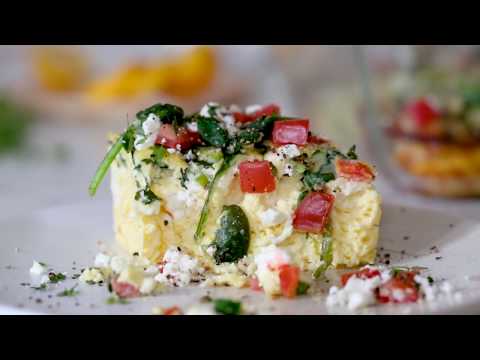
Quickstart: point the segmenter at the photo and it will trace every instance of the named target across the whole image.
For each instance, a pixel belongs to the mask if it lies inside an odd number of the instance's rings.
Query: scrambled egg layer
[[[215,274],[209,284],[216,285],[244,286],[254,271],[248,264],[242,269],[240,265],[228,264],[216,265],[207,247],[213,241],[223,205],[237,204],[243,209],[249,220],[251,235],[248,257],[252,258],[263,248],[273,244],[288,251],[294,264],[306,271],[314,271],[321,263],[322,234],[295,232],[292,225],[292,216],[296,208],[302,185],[299,175],[278,177],[275,192],[265,194],[243,194],[240,190],[237,166],[231,167],[224,176],[220,178],[211,197],[205,236],[197,243],[194,236],[200,213],[207,196],[207,190],[199,185],[185,189],[179,180],[188,165],[180,153],[168,154],[165,160],[168,169],[161,169],[141,161],[150,157],[151,150],[136,151],[133,158],[122,151],[112,166],[111,188],[113,197],[114,227],[117,240],[129,253],[137,252],[154,262],[159,262],[168,248],[178,246],[201,261],[204,266]],[[351,267],[373,262],[375,258],[381,214],[381,198],[371,184],[364,183],[352,189],[341,185],[328,187],[336,197],[331,215],[331,222],[333,241],[333,266]],[[144,186],[146,181],[151,184],[151,190],[160,200],[145,206],[139,201],[134,200],[139,187]],[[275,209],[287,216],[266,224],[262,214],[269,209]],[[243,155],[243,159],[262,158],[262,155]]]

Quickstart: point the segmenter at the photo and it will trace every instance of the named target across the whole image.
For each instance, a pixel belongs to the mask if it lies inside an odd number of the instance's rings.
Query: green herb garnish
[[[432,285],[434,283],[434,279],[430,276],[428,276],[427,279],[430,285]]]
[[[141,201],[143,204],[148,205],[154,202],[160,200],[150,188],[148,185],[145,188],[140,190],[136,192],[134,199],[137,201]]]
[[[322,243],[322,249],[321,256],[322,264],[314,271],[313,277],[317,279],[324,274],[331,264],[333,260],[333,238],[329,229],[327,229],[323,236]]]
[[[30,287],[35,290],[45,290],[47,288],[47,284],[45,283],[42,284],[37,287],[32,287],[34,286]]]
[[[163,123],[171,123],[174,127],[176,129],[183,124],[184,120],[184,113],[183,109],[179,107],[174,105],[168,104],[157,103],[141,111],[136,114],[136,118],[139,120],[141,125],[148,117],[152,113],[158,117]]]
[[[64,274],[60,273],[49,272],[48,276],[50,283],[57,283],[66,279],[66,277]]]
[[[78,286],[76,285],[71,288],[67,289],[57,294],[58,297],[70,297],[75,296],[80,292],[74,289]]]
[[[29,125],[32,117],[30,113],[19,107],[9,100],[8,98],[0,97],[0,152],[12,150],[19,147],[24,143]]]
[[[216,312],[225,315],[240,315],[241,311],[241,302],[238,302],[227,299],[218,299],[214,300],[214,308]]]
[[[309,288],[310,288],[310,284],[307,283],[302,281],[299,281],[297,288],[297,295],[302,295],[306,294]]]
[[[180,170],[180,174],[181,174],[179,179],[180,181],[181,186],[185,189],[188,190],[186,183],[188,182],[188,169],[190,168],[181,168]]]
[[[117,296],[109,296],[111,297],[107,298],[106,303],[110,305],[115,304],[128,304],[129,302],[127,300]]]
[[[212,118],[208,118],[199,116],[197,120],[198,131],[204,141],[208,144],[217,147],[222,148],[226,146],[228,142],[228,133],[220,124],[216,119]]]

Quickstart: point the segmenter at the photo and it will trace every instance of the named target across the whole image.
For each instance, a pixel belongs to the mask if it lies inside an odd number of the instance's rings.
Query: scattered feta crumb
[[[209,303],[210,304],[195,304],[191,306],[190,307],[186,312],[185,315],[217,315],[214,309],[213,304]]]
[[[198,126],[197,122],[188,122],[186,126],[189,131],[194,132],[198,132]]]
[[[135,139],[134,145],[136,150],[142,150],[150,147],[154,145],[159,131],[161,126],[160,120],[154,113],[150,113],[145,121],[143,122],[142,127],[144,135],[137,135]]]
[[[159,274],[155,278],[156,281],[175,286],[185,286],[195,281],[199,281],[203,279],[204,268],[200,266],[200,265],[196,259],[172,247],[168,249],[163,258],[163,265]]]
[[[338,198],[343,198],[355,193],[363,191],[371,186],[368,182],[362,181],[354,181],[345,179],[345,178],[340,177],[331,181],[326,184],[327,189],[335,196]]]
[[[173,148],[167,148],[167,152],[170,154],[173,154],[177,152],[177,150]]]
[[[326,302],[326,306],[333,307],[337,306],[342,307],[346,307],[350,310],[356,310],[376,303],[374,289],[381,285],[382,281],[380,275],[369,279],[362,279],[352,276],[343,288],[332,286],[330,289]]]
[[[245,108],[245,113],[248,115],[250,115],[256,112],[261,110],[262,108],[262,106],[257,104],[253,105],[250,105]]]
[[[261,211],[258,215],[260,219],[263,226],[274,226],[282,223],[286,221],[288,217],[287,215],[280,211],[274,208],[268,208],[267,210],[263,211]]]
[[[32,275],[36,275],[38,276],[43,274],[47,271],[47,267],[41,264],[41,263],[34,260],[33,263],[32,267],[30,268],[30,272]]]
[[[129,263],[128,259],[126,257],[122,256],[113,256],[111,259],[110,266],[113,272],[118,274],[120,273],[128,267]]]
[[[102,273],[99,269],[95,268],[86,268],[82,273],[80,277],[79,276],[79,281],[86,283],[88,282],[93,283],[98,283],[105,280]]]
[[[98,253],[95,258],[94,265],[95,267],[102,268],[108,268],[110,265],[110,260],[111,260],[110,256],[106,255],[103,253]]]

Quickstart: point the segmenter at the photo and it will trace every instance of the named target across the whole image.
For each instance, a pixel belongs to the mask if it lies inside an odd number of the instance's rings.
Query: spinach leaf
[[[183,124],[184,117],[184,113],[183,109],[179,107],[174,105],[168,104],[157,103],[137,113],[136,116],[142,124],[152,112],[155,115],[164,123],[169,123],[173,124],[175,128]]]
[[[209,118],[198,116],[197,121],[198,131],[203,140],[208,144],[213,146],[222,148],[226,146],[228,142],[228,133],[225,129],[221,127],[218,121],[213,118]]]
[[[214,308],[217,313],[225,315],[239,315],[241,312],[241,302],[238,302],[227,299],[218,299],[214,300]]]
[[[302,281],[299,281],[297,288],[297,295],[302,295],[306,294],[309,288],[310,288],[310,284],[307,283]]]
[[[224,206],[224,208],[220,220],[220,226],[216,233],[214,243],[216,249],[214,255],[217,265],[226,262],[230,263],[235,262],[242,258],[247,254],[250,241],[250,229],[248,219],[241,207],[237,205]]]
[[[194,237],[196,241],[200,240],[204,235],[204,228],[208,219],[209,205],[210,200],[214,191],[215,184],[226,172],[235,162],[236,156],[232,155],[225,157],[221,166],[210,183],[208,187],[208,193],[203,207],[201,211],[200,217],[198,222]]]

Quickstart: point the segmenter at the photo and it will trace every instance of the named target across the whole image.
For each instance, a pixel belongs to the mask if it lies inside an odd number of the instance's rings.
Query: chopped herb
[[[434,279],[430,276],[428,276],[427,279],[430,285],[432,285],[434,283]]]
[[[322,263],[315,271],[313,275],[317,279],[324,274],[324,273],[328,268],[331,264],[333,260],[333,240],[330,229],[327,229],[323,236],[322,243],[322,248],[321,257]]]
[[[348,151],[346,155],[349,159],[353,160],[357,160],[358,158],[357,154],[356,153],[356,145],[353,145]]]
[[[128,304],[129,302],[125,299],[121,298],[117,296],[109,296],[111,297],[107,298],[106,303],[110,305],[115,304]]]
[[[227,299],[218,299],[214,300],[214,308],[216,312],[225,315],[239,315],[241,312],[241,302],[238,302]]]
[[[58,297],[70,297],[75,296],[80,292],[74,289],[78,286],[76,284],[74,287],[67,289],[57,294]]]
[[[169,167],[164,163],[164,159],[168,156],[168,152],[167,151],[163,146],[157,145],[153,148],[153,151],[149,159],[143,159],[142,161],[147,164],[151,164],[156,166],[162,169],[165,169]]]
[[[57,283],[66,279],[66,277],[64,274],[60,273],[58,273],[50,272],[48,275],[49,281],[52,283]]]
[[[34,286],[30,287],[35,290],[45,290],[47,288],[47,284],[45,283],[42,284],[37,287],[32,287]]]
[[[184,113],[183,109],[179,107],[174,105],[168,104],[157,103],[141,111],[136,114],[136,118],[139,120],[141,125],[148,117],[152,113],[158,117],[163,123],[169,123],[173,124],[174,128],[176,129],[183,124],[184,120]]]
[[[80,277],[80,274],[73,274],[72,277],[72,279],[76,279]]]
[[[137,201],[141,201],[143,204],[148,205],[154,202],[154,201],[158,201],[159,199],[152,190],[151,190],[149,186],[147,185],[144,189],[137,191],[135,195],[135,200]]]
[[[184,168],[186,169],[181,168],[180,171],[181,175],[179,179],[180,181],[181,186],[185,189],[188,190],[186,184],[188,181],[188,169],[190,168]]]
[[[306,294],[309,288],[310,288],[310,284],[307,283],[302,281],[299,281],[297,288],[297,295],[302,295]]]

